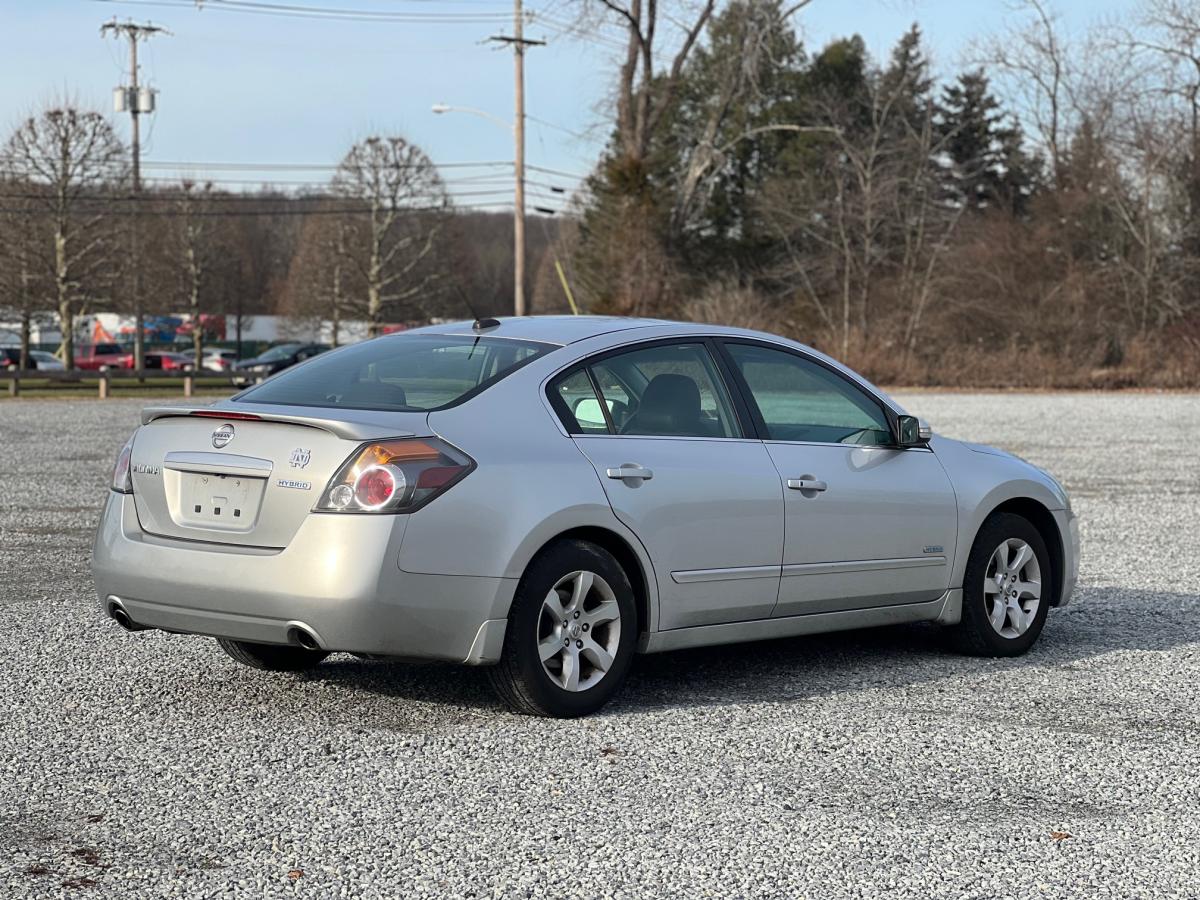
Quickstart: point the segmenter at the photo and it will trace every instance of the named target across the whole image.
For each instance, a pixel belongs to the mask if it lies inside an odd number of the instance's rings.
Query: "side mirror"
[[[896,430],[896,444],[902,447],[919,446],[927,442],[932,435],[929,425],[914,416],[902,415],[897,417]]]
[[[603,412],[599,401],[591,396],[577,400],[573,409],[574,416],[581,427],[594,427],[603,428],[607,427]]]

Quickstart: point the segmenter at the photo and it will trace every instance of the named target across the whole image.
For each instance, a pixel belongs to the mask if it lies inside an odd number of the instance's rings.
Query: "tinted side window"
[[[737,437],[741,434],[716,366],[707,348],[701,343],[651,346],[604,358],[591,367],[618,434],[628,435],[711,437]]]
[[[608,434],[608,427],[600,403],[586,370],[580,370],[572,374],[560,379],[551,386],[550,391],[551,400],[564,424],[572,434]]]
[[[793,354],[754,345],[728,343],[726,347],[747,385],[772,440],[879,445],[892,444],[890,428],[885,412],[872,397],[839,375],[816,363]]]

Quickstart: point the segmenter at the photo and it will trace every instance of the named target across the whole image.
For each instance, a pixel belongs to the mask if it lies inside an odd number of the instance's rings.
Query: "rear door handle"
[[[821,492],[827,490],[828,486],[825,481],[808,478],[787,479],[787,488],[795,490]]]
[[[633,463],[625,463],[618,467],[610,467],[605,471],[608,478],[623,480],[627,479],[650,480],[653,476],[653,472],[649,469]]]

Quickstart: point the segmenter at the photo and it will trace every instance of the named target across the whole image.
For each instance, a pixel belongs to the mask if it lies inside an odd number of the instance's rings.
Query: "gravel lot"
[[[113,456],[135,422],[140,402],[0,402],[0,896],[621,896],[1200,897],[1200,588],[1200,397],[1176,395],[930,394],[900,396],[944,434],[1002,445],[1055,472],[1073,494],[1084,532],[1081,584],[1072,607],[1052,613],[1042,640],[1026,658],[1007,662],[945,655],[928,627],[887,629],[640,658],[624,694],[601,715],[573,723],[513,717],[496,706],[477,670],[332,659],[313,676],[272,676],[240,668],[205,639],[120,632],[96,609],[88,567],[91,537]]]

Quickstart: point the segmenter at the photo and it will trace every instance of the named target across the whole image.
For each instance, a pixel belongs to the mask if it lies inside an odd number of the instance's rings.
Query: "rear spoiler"
[[[203,418],[232,422],[245,421],[260,421],[275,422],[314,428],[325,431],[345,440],[361,441],[418,436],[412,430],[399,430],[388,423],[387,418],[395,419],[395,414],[375,413],[368,411],[346,411],[364,417],[360,420],[350,420],[313,414],[303,414],[285,410],[295,408],[265,406],[257,408],[252,412],[233,411],[214,407],[159,406],[144,408],[141,415],[142,425],[148,425],[157,420],[174,417]]]

